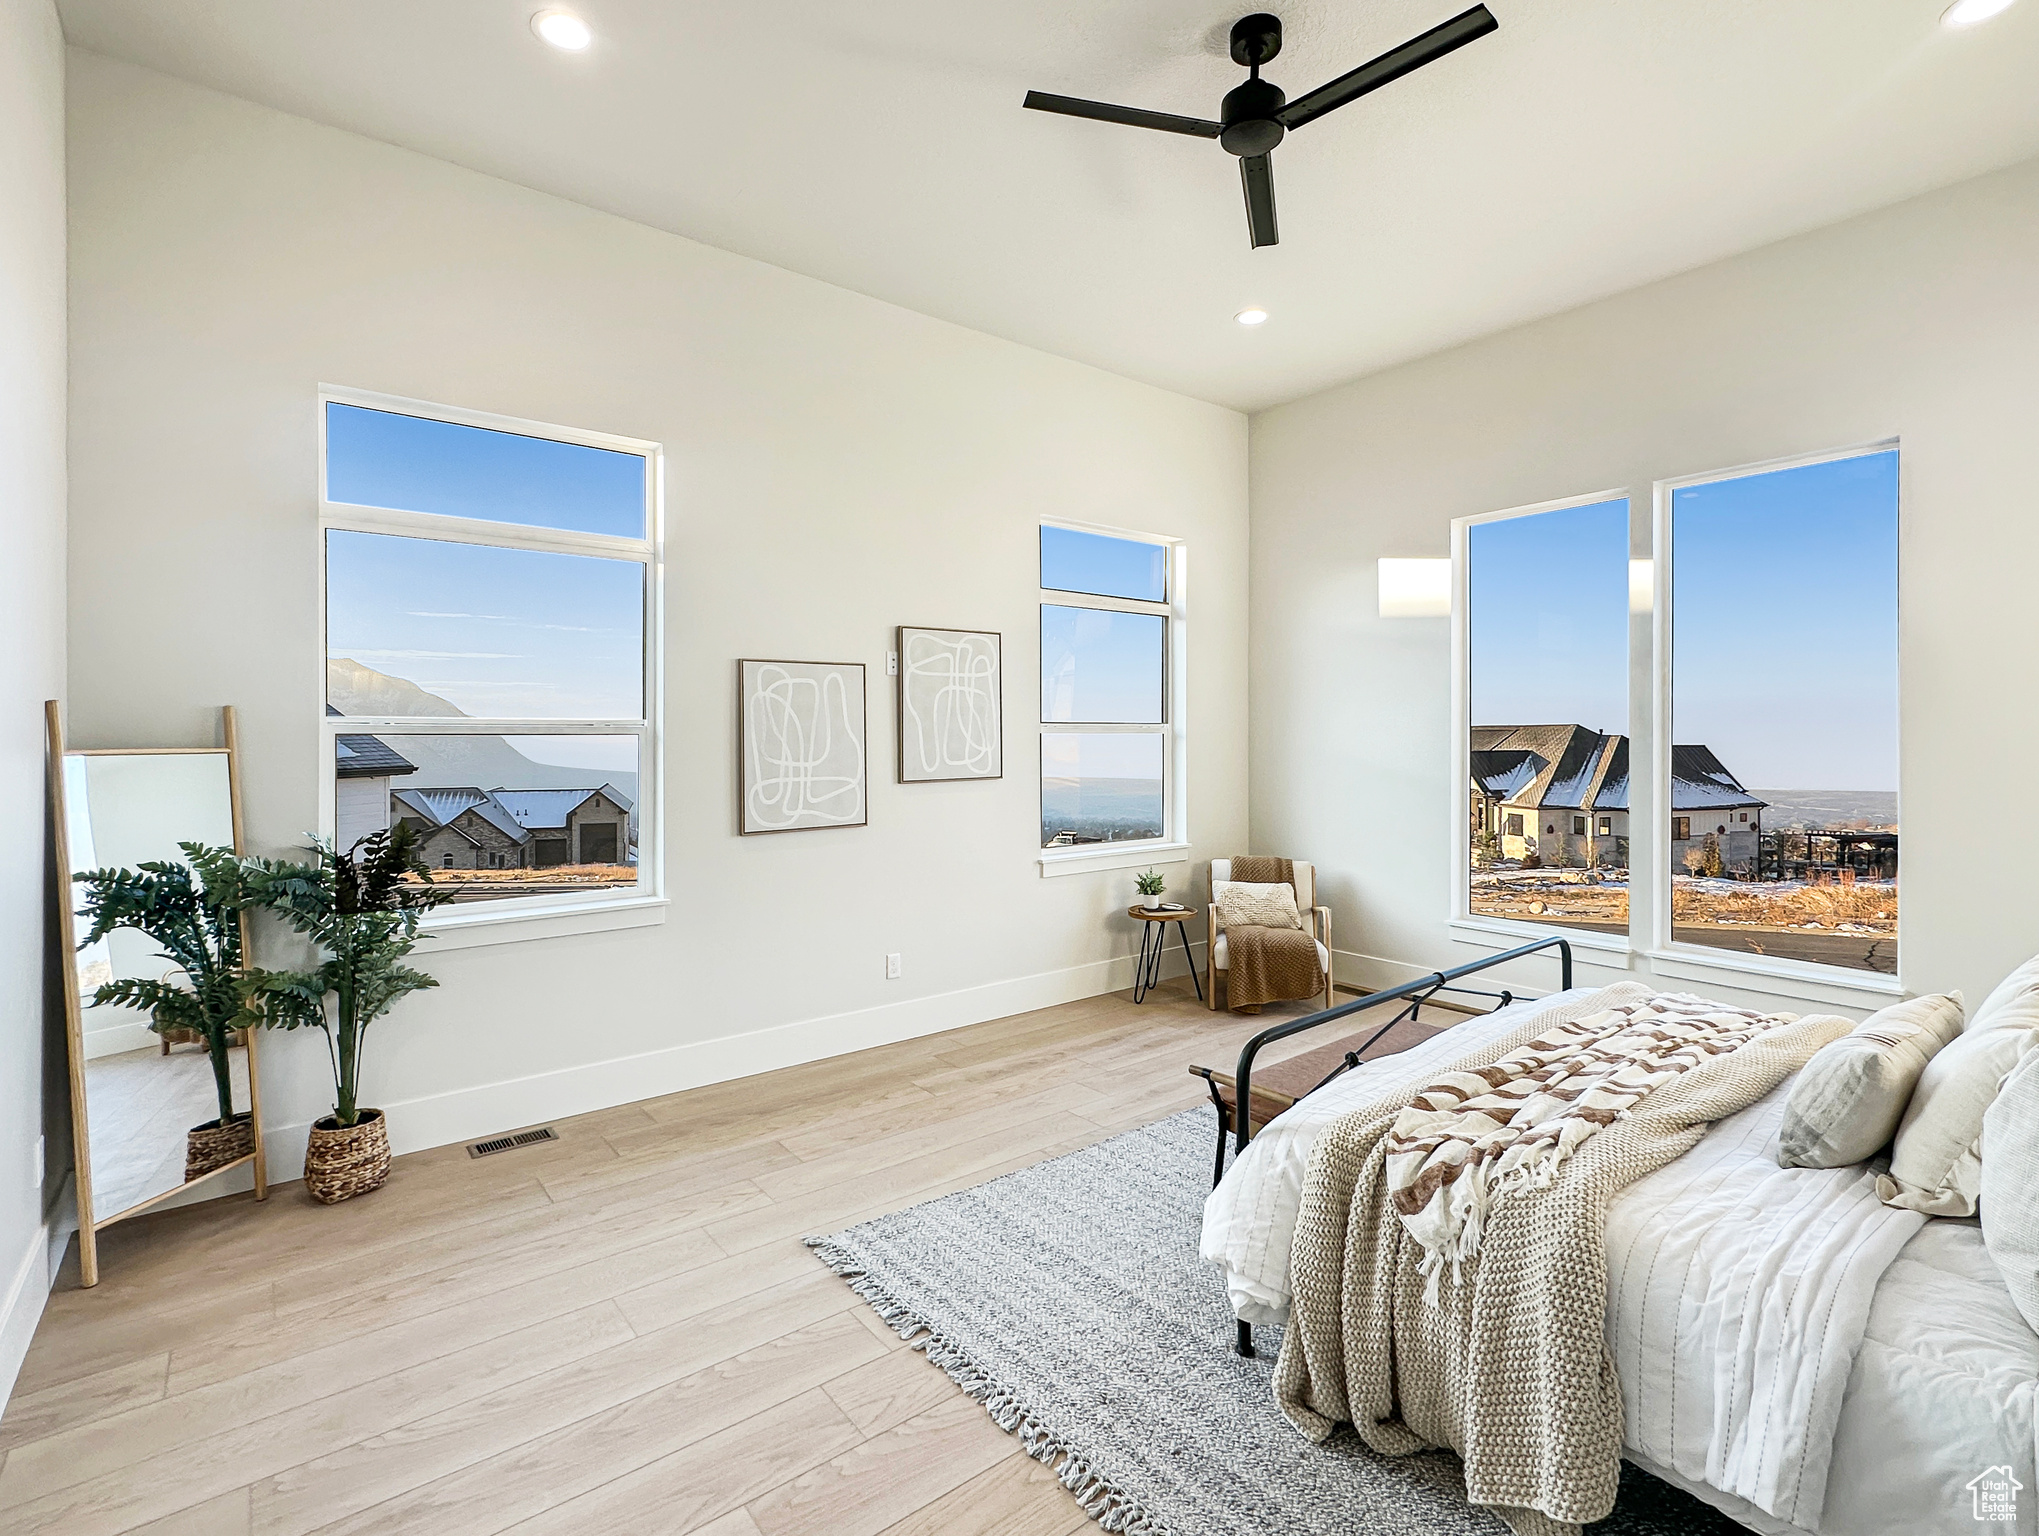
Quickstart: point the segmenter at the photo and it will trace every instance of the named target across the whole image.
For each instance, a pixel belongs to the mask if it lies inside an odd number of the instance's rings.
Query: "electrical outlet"
[[[885,958],[885,971],[887,979],[900,979],[902,975],[902,956],[898,953],[888,953]]]
[[[887,676],[894,676],[898,675],[898,653],[890,650],[887,661]]]
[[[34,1142],[32,1165],[32,1187],[40,1189],[44,1184],[46,1172],[45,1155],[45,1138],[39,1135]]]

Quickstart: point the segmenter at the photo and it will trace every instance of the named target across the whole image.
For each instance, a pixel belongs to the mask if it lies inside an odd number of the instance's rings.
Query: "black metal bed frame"
[[[1573,986],[1573,959],[1570,941],[1555,934],[1461,967],[1437,972],[1398,987],[1361,996],[1347,1003],[1271,1026],[1253,1036],[1241,1050],[1235,1076],[1235,1101],[1240,1107],[1235,1128],[1229,1124],[1231,1116],[1214,1082],[1207,1080],[1219,1119],[1219,1139],[1214,1184],[1223,1177],[1224,1141],[1229,1130],[1235,1138],[1234,1161],[1246,1149],[1252,1137],[1251,1076],[1254,1058],[1263,1047],[1365,1010],[1404,1000],[1407,1004],[1309,1091],[1315,1091],[1358,1064],[1367,1049],[1400,1021],[1418,1018],[1421,1006],[1441,992],[1497,998],[1503,1008],[1515,1000],[1512,991],[1492,992],[1450,985],[1458,979],[1554,947],[1560,952],[1560,991]],[[1251,1323],[1237,1322],[1237,1353],[1248,1358],[1255,1356]]]

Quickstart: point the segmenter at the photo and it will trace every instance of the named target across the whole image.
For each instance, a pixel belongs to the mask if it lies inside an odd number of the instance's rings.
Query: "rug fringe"
[[[921,1352],[982,1406],[1001,1430],[1018,1435],[1026,1455],[1056,1470],[1060,1483],[1073,1494],[1085,1514],[1114,1536],[1168,1536],[1165,1527],[1133,1497],[1120,1490],[1030,1412],[962,1350],[885,1289],[846,1248],[828,1238],[811,1236],[802,1239],[815,1255],[912,1348]]]

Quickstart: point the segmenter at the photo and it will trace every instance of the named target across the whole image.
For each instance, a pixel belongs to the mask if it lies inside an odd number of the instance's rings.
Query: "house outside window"
[[[1180,783],[1178,706],[1182,685],[1182,548],[1161,538],[1044,523],[1039,529],[1041,764],[1040,837],[1045,856],[1182,841],[1185,819]]]
[[[1628,670],[1630,511],[1625,495],[1605,493],[1457,520],[1455,524],[1458,755],[1469,815],[1455,916],[1493,924],[1553,926],[1626,936],[1628,920]]]
[[[427,921],[450,931],[501,915],[593,916],[657,903],[661,456],[658,444],[332,388],[321,393],[321,544],[326,648],[323,729],[329,763],[323,823],[342,849],[399,823],[409,824],[421,857],[455,902]]]
[[[1895,975],[1898,957],[1898,728],[1899,452],[1887,444],[1666,482],[1658,486],[1658,644],[1668,663],[1660,672],[1660,777],[1670,798],[1667,924],[1658,942],[1763,956],[1763,960]],[[1752,579],[1751,550],[1763,552],[1759,571],[1792,572],[1798,596],[1781,602],[1772,583]],[[1805,601],[1804,579],[1816,579],[1817,598]]]

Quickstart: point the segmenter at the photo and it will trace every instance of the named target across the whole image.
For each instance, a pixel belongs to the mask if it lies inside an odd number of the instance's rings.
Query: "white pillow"
[[[1966,1027],[1971,1033],[2011,1023],[2026,1028],[2039,1027],[2039,957],[2035,957],[2014,970],[1987,996]]]
[[[1222,926],[1258,926],[1272,928],[1302,929],[1303,925],[1293,887],[1286,882],[1258,883],[1219,881],[1213,884],[1213,898]]]
[[[2020,1312],[2034,1329],[2039,1331],[2039,1049],[2025,1053],[1984,1115],[1980,1189],[1981,1226],[1985,1244]]]
[[[1981,1187],[1981,1144],[1984,1118],[2005,1079],[2039,1037],[2039,963],[2028,963],[1992,993],[1962,1035],[1938,1053],[1925,1068],[1898,1130],[1889,1173],[1877,1180],[1878,1193],[1885,1203],[1937,1216],[1974,1215]]]
[[[1778,1162],[1783,1167],[1834,1168],[1861,1162],[1888,1146],[1931,1058],[1962,1033],[1962,996],[1957,993],[1908,999],[1879,1010],[1849,1033],[1818,1049],[1793,1081],[1780,1131]]]

